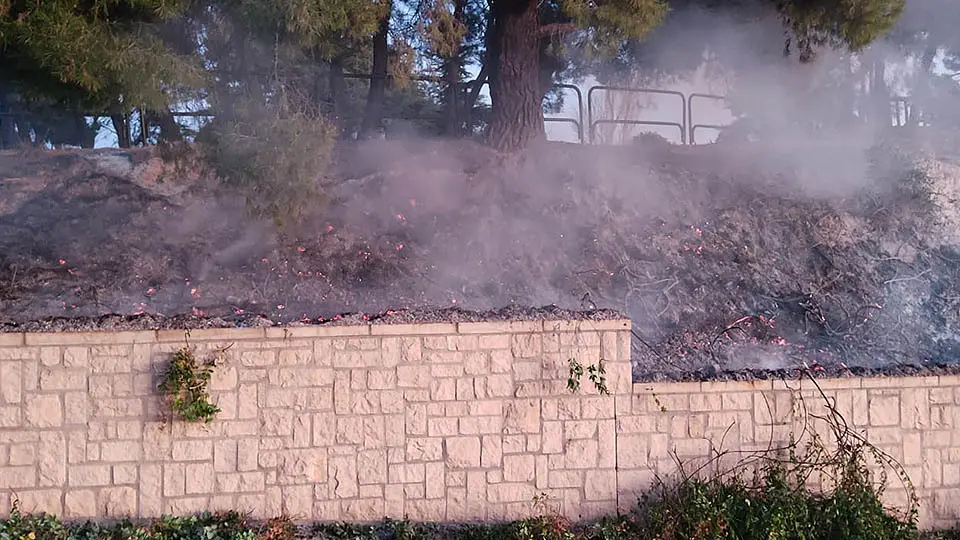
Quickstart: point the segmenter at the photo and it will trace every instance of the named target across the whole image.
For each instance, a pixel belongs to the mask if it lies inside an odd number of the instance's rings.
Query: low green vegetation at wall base
[[[790,468],[776,464],[761,471],[758,483],[748,484],[736,477],[725,481],[718,476],[707,480],[688,479],[667,489],[664,485],[647,497],[630,513],[606,517],[589,523],[573,523],[550,511],[550,501],[542,496],[533,499],[533,508],[540,513],[537,517],[506,523],[443,524],[388,520],[375,524],[325,523],[299,526],[285,516],[258,523],[237,512],[210,513],[137,522],[128,520],[110,523],[65,523],[52,515],[24,513],[15,505],[7,519],[0,521],[0,540],[282,540],[305,539],[328,540],[736,540],[766,540],[783,539],[814,540],[960,540],[960,529],[918,532],[912,518],[900,518],[886,511],[880,503],[879,493],[854,465],[831,494],[820,494],[795,486]]]

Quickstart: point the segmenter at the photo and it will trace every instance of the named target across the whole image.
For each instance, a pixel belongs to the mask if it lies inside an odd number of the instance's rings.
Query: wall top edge
[[[114,344],[129,344],[183,342],[185,337],[197,341],[323,338],[329,337],[404,336],[419,336],[465,334],[494,334],[629,331],[631,327],[630,319],[586,320],[523,320],[467,322],[387,323],[289,326],[246,328],[172,329],[154,330],[120,330],[102,329],[77,332],[18,332],[0,333],[0,347],[43,346],[99,344],[106,342]]]
[[[822,390],[904,388],[933,387],[953,387],[960,386],[960,375],[953,374],[945,375],[932,375],[928,373],[902,375],[870,375],[847,377],[825,377],[816,379],[816,384],[809,379],[766,379],[732,380],[680,381],[666,381],[634,382],[632,389],[634,395],[657,394],[675,394],[750,391],[811,391]]]

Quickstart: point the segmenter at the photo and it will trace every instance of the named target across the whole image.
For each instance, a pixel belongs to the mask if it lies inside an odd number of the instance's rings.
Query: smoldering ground
[[[472,142],[413,139],[343,144],[320,183],[327,200],[308,208],[301,223],[283,230],[247,215],[242,198],[206,176],[159,165],[148,149],[121,153],[122,159],[151,166],[123,168],[95,153],[2,154],[0,164],[0,310],[9,331],[46,317],[87,317],[113,313],[195,317],[194,325],[216,317],[228,322],[256,313],[278,322],[316,322],[344,312],[378,313],[393,309],[433,307],[479,309],[553,304],[572,309],[610,308],[629,314],[635,326],[634,357],[638,376],[724,370],[951,363],[959,350],[960,281],[955,230],[956,200],[946,195],[960,183],[948,149],[923,146],[944,134],[892,133],[877,127],[814,129],[801,123],[837,106],[830,92],[797,92],[786,59],[752,58],[732,36],[726,46],[758,109],[760,141],[686,147],[654,142],[619,148],[548,144],[518,155],[504,156]],[[820,64],[795,69],[814,70],[842,64],[842,58],[825,56]]]

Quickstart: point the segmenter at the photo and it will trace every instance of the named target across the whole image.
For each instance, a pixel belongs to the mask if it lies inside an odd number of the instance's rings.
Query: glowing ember
[[[150,296],[156,293],[156,289],[152,287],[150,287],[145,291],[145,295],[148,296]]]
[[[406,219],[404,215],[398,213],[396,216],[397,220],[404,223],[406,222]]]
[[[404,244],[402,243],[398,243],[396,246],[396,250],[399,251],[403,249],[404,248]]]
[[[283,304],[278,304],[277,307],[278,310],[281,310],[285,309],[285,305]]]
[[[197,288],[191,288],[190,293],[192,297],[196,298],[200,298],[201,294],[199,289]]]
[[[64,259],[60,259],[59,262],[60,265],[66,265],[66,261]]]
[[[193,306],[192,311],[193,315],[197,317],[202,317],[204,316],[204,312],[198,308]]]
[[[326,228],[327,233],[328,232],[332,232],[334,229],[334,227],[333,226],[328,224]]]
[[[416,206],[417,204],[417,203],[416,199],[410,199],[409,202],[411,206]]]
[[[304,253],[306,252],[306,248],[304,247],[297,247],[297,251],[300,253]]]

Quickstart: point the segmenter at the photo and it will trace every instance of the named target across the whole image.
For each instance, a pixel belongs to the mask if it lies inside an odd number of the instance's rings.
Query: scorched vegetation
[[[149,151],[3,154],[0,212],[0,309],[6,330],[67,329],[93,324],[148,328],[178,314],[186,326],[325,322],[343,313],[375,314],[412,308],[465,309],[555,305],[571,310],[605,308],[629,314],[634,324],[634,358],[638,377],[718,376],[726,372],[810,369],[828,374],[895,365],[929,367],[954,362],[960,347],[956,332],[960,323],[960,218],[955,207],[960,178],[946,144],[925,147],[888,140],[866,149],[840,141],[784,149],[768,143],[681,147],[654,143],[623,149],[550,144],[519,155],[503,156],[472,142],[405,141],[340,145],[334,164],[319,185],[325,204],[301,201],[302,219],[275,232],[273,221],[251,220],[236,192],[208,177],[174,173]],[[392,314],[392,318],[450,318],[456,313],[422,311],[417,315]],[[131,316],[101,323],[76,317]]]

